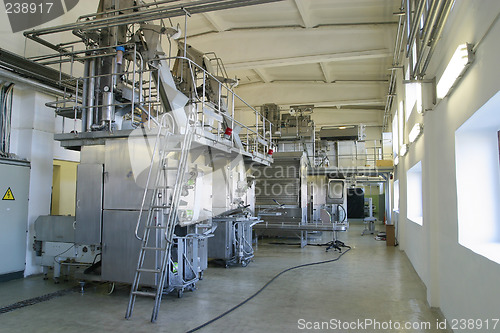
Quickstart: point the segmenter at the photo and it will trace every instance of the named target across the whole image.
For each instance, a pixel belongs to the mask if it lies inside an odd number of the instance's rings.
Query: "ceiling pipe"
[[[386,101],[384,112],[382,127],[382,131],[386,131],[388,125],[391,112],[391,109],[394,97],[394,92],[396,80],[396,76],[395,69],[399,68],[400,59],[401,52],[403,45],[405,26],[405,20],[403,16],[399,16],[398,30],[396,39],[395,44],[395,49],[393,61],[393,69],[391,69],[391,76],[389,84],[389,89]],[[401,10],[402,12],[406,0],[402,0],[401,5]]]
[[[424,7],[425,7],[426,0],[420,0],[420,2],[416,12],[411,23],[410,32],[406,49],[406,54],[407,58],[410,52],[411,46],[413,43],[417,34],[416,33],[418,29],[419,24],[418,23],[419,20],[422,15]]]
[[[433,4],[435,4],[434,8],[431,8],[431,10],[426,21],[423,32],[424,36],[422,43],[422,48],[419,54],[418,59],[413,70],[414,74],[418,74],[420,66],[422,63],[425,53],[429,51],[430,43],[432,43],[431,37],[434,35],[435,37],[435,32],[438,27],[440,19],[442,15],[443,7],[445,6],[446,0],[435,0]],[[414,75],[415,78],[418,75]]]
[[[454,3],[454,0],[448,0],[443,11],[443,15],[441,15],[440,21],[436,29],[437,31],[432,40],[429,52],[426,58],[422,70],[418,73],[419,78],[424,76],[436,47],[436,45],[441,36],[444,29],[445,24],[448,18]]]
[[[22,77],[15,74],[6,70],[0,69],[0,77],[21,85],[25,85],[32,88],[37,91],[45,93],[53,96],[64,97],[68,97],[68,94],[63,91],[49,86],[41,83],[34,80]]]
[[[425,45],[428,43],[432,31],[432,27],[436,24],[436,20],[438,16],[439,11],[444,2],[443,0],[433,0],[430,11],[429,12],[426,17],[423,29],[424,38],[423,38]]]

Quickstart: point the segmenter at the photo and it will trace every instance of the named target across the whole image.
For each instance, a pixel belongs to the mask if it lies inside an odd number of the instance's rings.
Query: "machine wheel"
[[[177,296],[178,298],[182,298],[183,296],[183,289],[179,289],[177,292]]]
[[[202,270],[199,274],[199,280],[203,280],[203,277],[204,273]]]
[[[249,262],[248,260],[244,260],[246,261],[242,261],[241,264],[242,267],[247,267],[247,266]]]

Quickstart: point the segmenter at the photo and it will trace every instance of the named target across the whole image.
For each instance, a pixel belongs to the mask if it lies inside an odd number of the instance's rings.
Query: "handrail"
[[[194,85],[191,90],[197,102],[202,103],[203,107],[210,105],[207,100],[205,94],[205,86],[208,77],[209,79],[219,86],[219,91],[217,105],[211,108],[219,112],[224,115],[222,116],[231,119],[232,124],[236,124],[247,131],[247,137],[250,133],[251,137],[257,137],[257,142],[262,139],[262,142],[266,142],[265,146],[270,147],[272,146],[272,128],[273,124],[263,116],[260,112],[250,105],[237,94],[229,87],[212,74],[190,59],[182,56],[176,56],[174,57],[161,57],[150,60],[150,63],[154,63],[162,60],[169,61],[175,60],[186,61],[191,73],[190,73],[193,85]],[[222,96],[221,89],[223,88],[228,92],[228,96],[224,97],[229,100],[229,95],[230,93],[233,99],[235,97],[253,111],[256,116],[256,130],[252,130],[251,128],[236,120],[233,115],[228,112],[223,112],[221,105]],[[203,95],[200,97],[196,88],[196,79],[203,80]],[[202,78],[195,75],[195,70],[203,74]],[[230,106],[234,109],[234,100]],[[262,134],[258,131],[262,128]],[[202,119],[202,123],[204,124],[204,119]],[[260,127],[258,123],[262,123]],[[266,126],[268,122],[270,126]]]
[[[148,174],[147,178],[144,192],[143,197],[141,203],[141,209],[139,210],[139,214],[135,230],[135,236],[138,240],[142,241],[144,239],[138,235],[138,232],[143,211],[144,211],[144,207],[146,200],[148,190],[152,171],[154,165],[154,161],[159,141],[161,136],[162,130],[164,126],[163,121],[166,118],[163,115],[162,120],[159,124],[158,128],[158,132],[156,138],[151,159],[151,163],[148,170]]]

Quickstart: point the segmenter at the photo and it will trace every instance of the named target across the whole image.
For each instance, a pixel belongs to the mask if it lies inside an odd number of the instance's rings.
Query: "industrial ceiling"
[[[400,11],[401,0],[286,0],[266,4],[193,15],[188,19],[187,40],[193,47],[205,51],[214,51],[223,61],[230,77],[238,77],[240,82],[236,92],[251,105],[255,107],[268,103],[276,103],[285,111],[292,105],[315,105],[313,117],[318,125],[352,123],[363,123],[374,126],[382,125],[388,90],[399,18],[395,13]],[[174,23],[184,27],[184,18],[175,18]]]
[[[204,52],[215,52],[223,61],[230,77],[236,77],[240,80],[236,92],[251,106],[258,109],[262,104],[275,103],[285,112],[293,105],[314,105],[313,118],[317,126],[361,123],[371,126],[382,128],[384,121],[384,111],[387,101],[397,33],[401,0],[252,0],[256,5],[198,13],[194,13],[187,18],[180,16],[164,19],[165,24],[179,25],[182,31],[187,33],[187,43]],[[76,7],[59,19],[46,23],[43,27],[75,22],[77,17],[96,11],[99,1],[95,0],[80,1]],[[43,54],[48,50],[28,42],[24,53],[28,56]],[[168,5],[188,5],[201,0],[164,1],[157,0]],[[243,111],[249,107],[241,103],[236,107]],[[204,3],[222,3],[222,0],[211,0]],[[242,5],[238,1],[234,6]]]

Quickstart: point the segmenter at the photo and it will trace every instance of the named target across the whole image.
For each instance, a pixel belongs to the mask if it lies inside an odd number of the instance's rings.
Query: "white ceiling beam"
[[[308,88],[308,85],[325,86],[329,85],[333,88],[349,85],[352,86],[383,85],[387,85],[389,82],[389,80],[376,80],[370,79],[362,80],[364,79],[350,80],[333,80],[329,82],[321,81],[299,80],[301,79],[291,80],[279,80],[273,79],[272,81],[267,73],[263,73],[262,69],[252,69],[261,79],[262,82],[265,79],[260,75],[263,74],[268,78],[268,82],[264,82],[270,86],[286,85],[291,88],[302,88],[300,87]],[[237,87],[242,87],[263,85],[265,83],[258,81],[252,81],[254,82],[240,83]]]
[[[261,69],[256,69],[258,68],[252,70],[260,77],[260,79],[265,83],[270,83],[271,81],[271,80],[265,71]]]
[[[329,24],[324,24],[305,28],[299,25],[293,26],[286,25],[282,26],[249,27],[229,28],[225,29],[224,33],[230,35],[230,34],[245,33],[253,33],[257,34],[260,33],[265,34],[272,33],[295,32],[300,31],[304,32],[325,31],[330,31],[334,32],[346,30],[353,32],[363,33],[377,29],[381,31],[393,30],[397,26],[398,22],[369,22],[365,23],[361,22],[362,23],[351,23]],[[188,35],[188,39],[191,39],[195,40],[199,38],[204,38],[208,35],[216,35],[218,32],[209,31],[201,32],[196,34]],[[221,38],[221,36],[217,36],[217,38]]]
[[[314,105],[315,108],[339,108],[343,106],[378,105],[385,105],[385,99],[354,99],[352,100],[343,100],[321,101],[305,101],[298,104],[305,105]],[[279,107],[286,109],[293,105],[297,105],[295,102],[290,104],[278,104]],[[367,111],[382,112],[385,110],[367,110],[351,109],[354,111]],[[239,106],[234,109],[241,110],[248,109],[248,106]],[[257,108],[261,106],[258,105],[252,107]],[[351,110],[349,109],[342,109],[345,110]]]
[[[313,27],[308,10],[304,4],[302,0],[295,0],[295,5],[301,18],[305,28],[309,28]]]
[[[392,57],[392,54],[386,49],[379,49],[373,50],[348,52],[299,56],[286,58],[272,59],[266,59],[233,63],[226,63],[225,66],[227,70],[238,70],[273,67],[285,66],[302,64],[315,63],[340,61],[353,60],[357,60]]]
[[[215,12],[203,12],[202,15],[213,27],[217,32],[222,32],[227,30],[224,25],[219,18],[218,19],[214,13]],[[196,0],[191,0],[189,1],[193,2]]]
[[[334,81],[332,77],[330,76],[328,71],[326,67],[326,63],[324,62],[320,62],[319,64],[324,77],[326,83],[329,83]]]
[[[203,15],[208,22],[218,31],[216,32],[222,32],[227,30],[227,29],[220,19],[213,13],[203,13]]]
[[[383,99],[355,99],[351,100],[345,100],[323,101],[313,101],[302,103],[305,104],[312,104],[316,107],[340,107],[346,105],[381,105],[385,104],[385,100]]]
[[[322,108],[329,107],[340,107],[346,105],[384,105],[386,101],[382,98],[375,98],[373,99],[359,99],[345,100],[329,101],[310,103],[315,105],[313,106],[316,107],[324,107]]]

